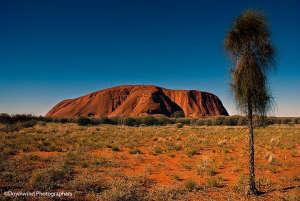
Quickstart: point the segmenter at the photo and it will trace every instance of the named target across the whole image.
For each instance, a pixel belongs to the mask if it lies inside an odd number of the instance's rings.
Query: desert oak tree
[[[232,80],[231,84],[231,88],[238,107],[247,116],[249,131],[249,189],[251,194],[258,194],[255,184],[254,143],[253,126],[253,116],[256,115],[260,117],[264,117],[271,107],[271,103],[272,98],[269,91],[267,79],[267,74],[274,66],[274,49],[271,43],[270,34],[264,15],[256,11],[248,10],[235,19],[231,28],[225,38],[224,45],[226,50],[230,55],[233,61],[234,66],[231,71]]]

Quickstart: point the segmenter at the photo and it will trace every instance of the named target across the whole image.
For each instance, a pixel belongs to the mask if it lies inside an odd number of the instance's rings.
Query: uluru
[[[123,85],[97,91],[77,98],[64,100],[60,102],[49,111],[46,116],[53,117],[66,117],[70,118],[84,116],[92,116],[97,118],[104,117],[136,117],[150,115],[163,115],[169,117],[176,113],[181,112],[185,117],[194,118],[199,118],[209,116],[228,115],[227,111],[218,97],[211,93],[195,90],[178,90],[168,89],[152,85]]]

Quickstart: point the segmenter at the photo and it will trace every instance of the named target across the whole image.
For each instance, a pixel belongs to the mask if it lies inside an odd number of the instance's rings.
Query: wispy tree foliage
[[[229,52],[234,63],[234,67],[232,69],[232,81],[231,86],[237,105],[241,111],[247,115],[249,128],[249,173],[250,178],[249,185],[251,193],[256,194],[254,164],[254,150],[253,127],[253,115],[257,115],[264,117],[271,108],[272,98],[268,87],[267,76],[268,72],[274,67],[274,49],[271,42],[269,29],[264,15],[256,11],[251,10],[247,10],[235,20],[230,30],[226,35],[224,45],[226,50]]]

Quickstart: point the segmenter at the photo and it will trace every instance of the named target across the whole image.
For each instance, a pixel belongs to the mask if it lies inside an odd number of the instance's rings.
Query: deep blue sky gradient
[[[229,87],[230,77],[229,72],[230,62],[223,48],[223,39],[234,18],[247,8],[254,8],[264,12],[269,22],[272,33],[272,38],[277,50],[277,69],[270,74],[270,84],[276,103],[276,107],[272,115],[283,116],[300,116],[300,63],[299,59],[300,31],[300,1],[295,0],[275,1],[212,1],[183,1],[169,0],[159,1],[155,0],[143,1],[137,0],[133,1],[117,0],[98,1],[54,0],[26,0],[22,1],[2,0],[0,7],[0,68],[1,72],[0,87],[0,112],[44,114],[55,104],[62,99],[77,97],[96,90],[122,84],[153,84],[168,88],[185,89],[197,89],[212,92],[220,97],[230,114],[237,114]]]

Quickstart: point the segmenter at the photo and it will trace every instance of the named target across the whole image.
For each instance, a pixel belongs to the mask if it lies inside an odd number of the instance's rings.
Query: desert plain
[[[255,140],[256,184],[262,195],[252,197],[247,194],[248,156],[248,128],[244,126],[217,126],[172,124],[163,126],[132,126],[103,124],[91,126],[83,126],[73,123],[53,123],[39,122],[31,127],[27,127],[8,132],[0,131],[0,148],[1,152],[0,169],[0,191],[31,191],[36,190],[54,192],[64,191],[71,192],[73,196],[63,199],[72,200],[103,200],[107,201],[158,200],[219,200],[269,200],[296,201],[300,199],[300,124],[294,124],[272,125],[255,129]],[[36,200],[32,197],[4,197],[2,192],[0,200]],[[38,200],[52,200],[55,198],[39,197]],[[6,126],[1,124],[1,129]]]

